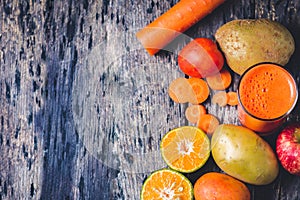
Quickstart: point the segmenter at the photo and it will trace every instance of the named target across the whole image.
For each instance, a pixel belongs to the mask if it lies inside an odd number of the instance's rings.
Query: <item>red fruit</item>
[[[183,73],[192,77],[203,78],[218,73],[222,68],[224,64],[224,58],[221,52],[214,41],[208,38],[196,38],[185,46],[179,53],[178,58],[178,64]]]
[[[300,123],[296,123],[287,126],[284,129],[278,136],[276,143],[276,150],[278,157],[278,158],[282,165],[288,172],[292,174],[299,175],[300,177]]]

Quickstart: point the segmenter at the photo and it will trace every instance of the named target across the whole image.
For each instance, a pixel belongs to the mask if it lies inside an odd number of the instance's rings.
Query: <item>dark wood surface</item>
[[[239,18],[269,18],[280,22],[290,30],[296,40],[296,51],[287,67],[300,84],[300,36],[300,0],[287,1],[279,0],[228,0],[207,17],[188,30],[183,37],[176,40],[169,45],[170,52],[164,51],[153,57],[148,56],[136,40],[134,33],[159,16],[178,1],[174,0],[159,1],[155,0],[140,1],[108,0],[89,1],[85,0],[52,1],[48,0],[2,0],[0,8],[0,106],[0,199],[138,199],[142,183],[151,172],[166,166],[160,157],[159,144],[162,137],[168,130],[187,124],[183,113],[187,105],[179,105],[171,102],[167,94],[167,87],[172,79],[183,76],[176,64],[177,52],[184,45],[187,38],[204,37],[212,38],[217,28],[226,22]],[[251,192],[252,199],[280,199],[293,200],[300,199],[300,178],[290,175],[281,168],[279,176],[272,184],[265,186],[257,186],[247,185]],[[235,107],[220,108],[207,101],[205,105],[210,113],[217,115],[222,123],[238,124]],[[211,158],[199,171],[187,175],[193,183],[201,175],[209,171],[220,171]],[[288,120],[299,120],[299,104]],[[274,147],[275,135],[264,138]],[[229,90],[236,90],[238,77],[234,75],[235,80]]]

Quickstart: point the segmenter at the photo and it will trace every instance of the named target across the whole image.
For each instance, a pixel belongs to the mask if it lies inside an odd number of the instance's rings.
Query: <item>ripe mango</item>
[[[285,66],[295,50],[295,42],[293,37],[287,28],[278,22],[267,19],[238,19],[236,20],[230,21],[218,28],[215,34],[215,38],[225,56],[228,66],[235,72],[240,75],[251,66],[261,62],[272,62]]]

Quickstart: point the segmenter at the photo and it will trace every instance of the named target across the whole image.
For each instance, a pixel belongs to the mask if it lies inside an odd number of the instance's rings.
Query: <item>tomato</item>
[[[218,73],[222,68],[224,64],[224,59],[223,55],[219,49],[214,41],[208,38],[196,38],[189,43],[185,46],[183,48],[179,53],[178,58],[178,64],[182,72],[192,77],[203,78]]]

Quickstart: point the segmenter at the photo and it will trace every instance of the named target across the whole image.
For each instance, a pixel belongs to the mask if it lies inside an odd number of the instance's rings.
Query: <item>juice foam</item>
[[[282,116],[289,112],[295,103],[295,99],[297,98],[297,91],[293,77],[283,68],[273,64],[267,63],[252,68],[245,74],[241,80],[239,87],[239,92],[240,100],[243,106],[247,112],[254,116],[258,118],[265,119],[274,119]]]

